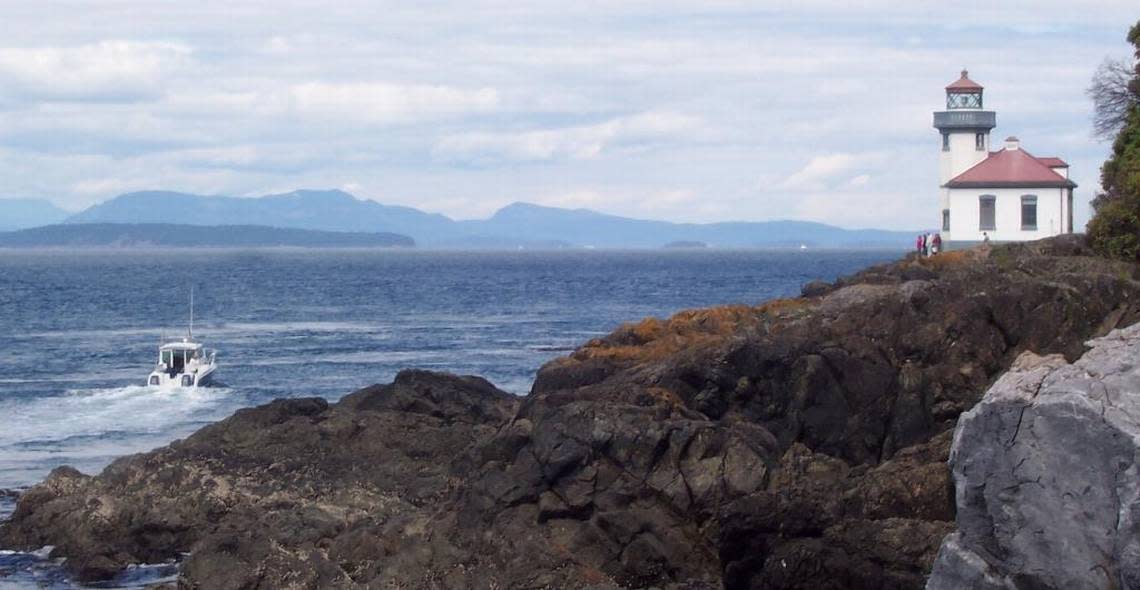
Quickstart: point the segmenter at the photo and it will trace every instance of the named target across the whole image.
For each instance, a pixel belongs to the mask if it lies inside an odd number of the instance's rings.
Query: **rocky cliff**
[[[94,478],[61,468],[23,497],[12,520],[0,528],[0,546],[52,546],[83,579],[103,579],[127,564],[188,556],[181,571],[186,588],[364,587],[521,588],[642,587],[703,588],[921,588],[944,536],[955,528],[954,489],[946,463],[957,416],[975,405],[992,381],[1026,350],[1078,359],[1087,339],[1140,320],[1140,276],[1134,266],[1092,258],[1078,238],[1067,239],[949,254],[876,267],[832,284],[810,284],[801,298],[680,313],[672,318],[631,324],[541,368],[530,396],[514,399],[479,379],[405,371],[390,385],[367,388],[331,406],[321,400],[289,400],[247,410],[160,450],[121,459]]]
[[[1139,324],[1090,342],[1091,350],[1071,365],[1058,355],[1042,357],[1027,352],[987,392],[982,402],[961,417],[955,433],[950,462],[956,486],[958,530],[945,539],[927,588],[934,590],[965,588],[1101,588],[1140,588],[1140,465],[1140,328]]]

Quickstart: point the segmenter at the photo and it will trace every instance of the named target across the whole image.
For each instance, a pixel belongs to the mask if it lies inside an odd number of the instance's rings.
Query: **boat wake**
[[[5,427],[0,430],[0,488],[13,487],[42,479],[50,469],[63,464],[71,465],[86,473],[96,472],[117,456],[148,450],[184,436],[206,423],[221,419],[242,405],[243,400],[228,388],[162,389],[141,386],[113,388],[68,390],[60,396],[0,399],[0,415],[5,416]]]

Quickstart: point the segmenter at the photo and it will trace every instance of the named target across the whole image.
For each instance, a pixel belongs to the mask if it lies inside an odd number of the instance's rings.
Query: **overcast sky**
[[[1135,1],[918,2],[802,0],[769,2],[700,1],[416,2],[300,1],[157,2],[153,0],[31,1],[0,0],[0,197],[43,197],[74,210],[131,190],[154,189],[247,196],[305,188],[343,188],[361,197],[466,218],[485,217],[506,203],[522,201],[674,221],[809,219],[845,226],[909,229],[936,225],[938,136],[930,116],[944,104],[944,88],[964,66],[986,89],[986,107],[997,111],[996,141],[1015,133],[1030,154],[1065,157],[1077,184],[1077,222],[1083,224],[1108,145],[1090,137],[1090,103],[1083,91],[1103,58],[1130,56],[1124,34],[1140,15]]]

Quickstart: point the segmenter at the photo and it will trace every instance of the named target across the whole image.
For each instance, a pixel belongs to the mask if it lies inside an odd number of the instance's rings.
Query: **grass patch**
[[[932,256],[919,259],[919,264],[933,270],[941,270],[976,262],[977,256],[973,250],[956,250],[940,253]]]

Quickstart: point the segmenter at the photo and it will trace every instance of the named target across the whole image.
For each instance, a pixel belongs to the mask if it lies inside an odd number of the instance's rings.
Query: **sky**
[[[993,144],[1013,133],[1033,155],[1064,157],[1077,184],[1076,221],[1083,226],[1109,144],[1091,137],[1091,104],[1084,91],[1104,58],[1128,58],[1124,34],[1140,15],[1134,0],[1005,2],[784,0],[756,2],[593,1],[323,1],[0,0],[0,198],[45,198],[74,211],[128,191],[156,189],[249,197],[304,188],[342,188],[361,198],[410,206],[460,219],[483,218],[515,200],[672,221],[805,219],[854,228],[915,229],[939,224],[937,172],[940,141],[930,115],[944,106],[944,89],[965,66],[985,88],[986,107],[998,112]]]

